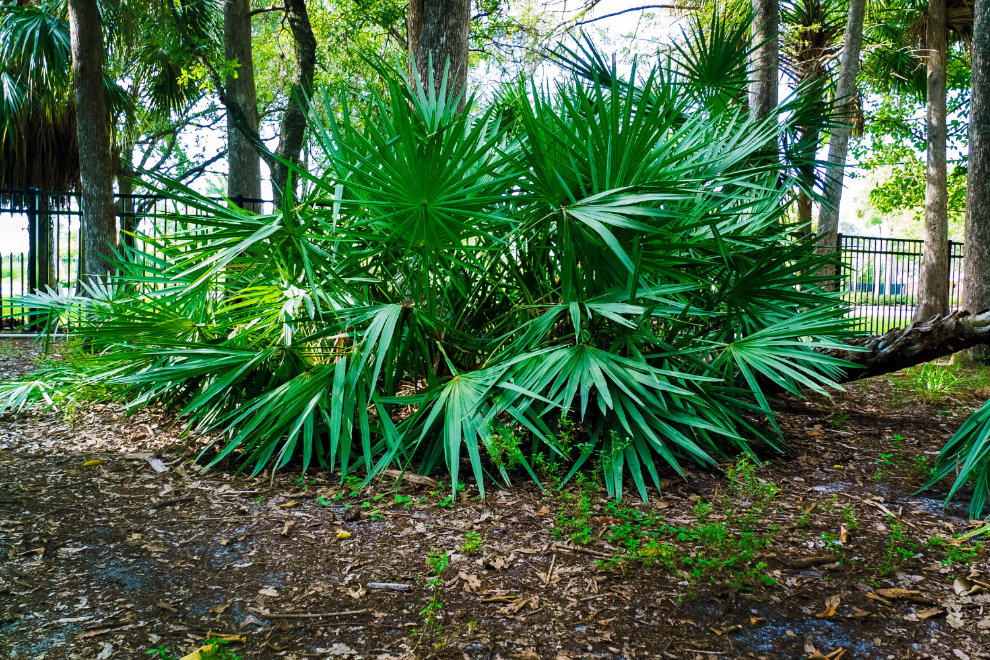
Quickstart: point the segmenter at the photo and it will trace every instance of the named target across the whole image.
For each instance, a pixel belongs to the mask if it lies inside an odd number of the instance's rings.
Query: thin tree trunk
[[[797,197],[797,207],[798,221],[800,226],[799,229],[802,235],[806,235],[810,230],[810,226],[812,221],[813,212],[812,201],[806,192],[799,190]]]
[[[778,84],[779,62],[778,35],[780,18],[778,0],[753,0],[753,12],[752,33],[753,41],[756,47],[751,60],[750,113],[754,119],[761,119],[772,113],[778,104]]]
[[[236,105],[248,129],[256,134],[259,129],[259,118],[253,61],[250,0],[225,0],[224,17],[225,59],[238,61],[237,77],[229,76],[225,80],[226,105]],[[239,126],[228,108],[227,121],[228,158],[228,179],[227,194],[230,199],[235,200],[240,197],[251,199],[261,199],[261,178],[259,153],[250,137]],[[251,203],[241,203],[244,208],[261,211]]]
[[[836,252],[839,214],[852,117],[857,90],[856,85],[862,41],[866,0],[850,0],[848,18],[844,36],[844,45],[836,91],[837,108],[839,112],[839,121],[831,130],[828,160],[825,173],[824,200],[820,207],[818,226],[818,244],[820,253],[829,254]],[[819,273],[825,276],[835,276],[834,269],[828,267]]]
[[[312,30],[304,0],[284,0],[285,15],[293,37],[295,49],[295,70],[280,128],[280,141],[275,155],[294,164],[299,162],[299,154],[304,142],[310,95],[311,97],[316,61],[316,52],[317,42]],[[288,185],[289,168],[283,162],[276,162],[272,168],[272,175],[273,198],[277,207],[281,207],[284,196],[291,201],[294,196]]]
[[[72,68],[77,117],[77,130],[80,161],[80,175],[82,198],[82,235],[85,248],[82,270],[83,278],[101,282],[112,273],[111,261],[117,242],[116,218],[113,201],[113,185],[114,169],[112,161],[110,134],[111,118],[106,104],[103,74],[103,59],[104,49],[100,14],[96,0],[69,0],[68,9],[72,59]]]
[[[407,17],[407,32],[410,55],[410,70],[414,60],[423,88],[429,90],[431,76],[434,90],[441,91],[445,68],[448,72],[447,95],[459,94],[458,109],[464,109],[468,67],[468,46],[471,12],[471,0],[410,0]]]
[[[963,308],[975,314],[990,307],[990,70],[990,0],[976,0],[974,10],[974,28],[972,44],[972,87],[968,144],[969,148],[965,232]],[[987,345],[968,350],[962,358],[969,361],[985,361],[990,354]]]
[[[921,321],[936,315],[946,315],[949,310],[949,263],[946,156],[946,17],[945,12],[946,0],[931,0],[928,9],[927,46],[927,170],[924,245],[915,320]]]

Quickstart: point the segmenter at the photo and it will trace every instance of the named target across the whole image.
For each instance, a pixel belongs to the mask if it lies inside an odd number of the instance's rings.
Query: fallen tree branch
[[[912,323],[905,328],[895,329],[881,335],[859,337],[848,341],[846,345],[864,348],[867,351],[843,350],[831,350],[826,354],[860,365],[861,369],[849,369],[842,383],[894,372],[916,365],[925,363],[982,344],[990,344],[990,310],[985,310],[977,314],[962,311],[943,316],[935,316],[923,322]]]

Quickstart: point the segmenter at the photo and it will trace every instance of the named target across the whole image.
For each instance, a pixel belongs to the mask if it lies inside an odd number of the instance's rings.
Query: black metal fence
[[[80,229],[79,196],[75,193],[29,190],[0,190],[0,331],[22,331],[30,326],[30,312],[11,299],[36,289],[74,290],[79,279]],[[850,315],[858,319],[858,329],[875,334],[908,324],[912,319],[917,298],[923,248],[922,240],[849,236],[839,234],[838,243],[843,268],[839,284],[844,297],[851,305]],[[154,236],[180,229],[180,222],[197,212],[177,202],[154,195],[116,195],[121,243],[128,232],[147,237],[150,243],[135,238],[135,247],[155,253]],[[963,284],[963,243],[950,242],[949,261],[950,283],[949,299],[952,311],[959,308]],[[236,204],[257,203],[265,212],[271,209],[269,201],[237,199]],[[15,238],[18,231],[25,231],[26,237]]]
[[[17,303],[13,298],[31,291],[51,289],[62,292],[75,291],[80,275],[81,221],[78,193],[26,190],[0,190],[0,331],[27,331],[31,324],[30,311]],[[136,248],[153,254],[158,251],[153,240],[159,235],[188,227],[188,217],[199,212],[173,200],[150,194],[116,194],[115,199],[120,244],[130,241]],[[271,205],[270,201],[238,198],[236,204],[255,203],[261,210],[268,211]]]
[[[843,269],[840,278],[840,289],[843,293],[843,298],[852,305],[850,315],[859,319],[858,328],[875,335],[909,324],[913,317],[919,289],[924,241],[915,239],[882,238],[838,235],[838,243]],[[963,243],[949,241],[949,303],[951,311],[959,310],[963,285]]]

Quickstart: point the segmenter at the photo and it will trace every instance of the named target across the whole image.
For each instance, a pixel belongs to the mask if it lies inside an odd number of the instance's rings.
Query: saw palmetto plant
[[[188,430],[215,438],[204,461],[234,460],[256,472],[296,460],[370,478],[389,466],[426,473],[445,468],[455,486],[468,472],[481,488],[552,465],[568,478],[584,466],[601,470],[610,493],[618,497],[629,483],[645,498],[663,463],[681,472],[686,462],[712,466],[718,458],[750,450],[753,441],[781,447],[768,393],[832,387],[844,364],[815,350],[840,346],[847,328],[840,301],[815,286],[822,258],[785,223],[792,179],[766,145],[786,129],[791,113],[752,122],[744,108],[709,112],[669,69],[601,72],[594,62],[556,86],[523,82],[487,106],[474,99],[458,114],[455,96],[409,87],[396,75],[389,78],[388,94],[355,109],[326,97],[324,107],[340,109],[328,119],[310,117],[310,135],[323,152],[321,172],[296,171],[307,191],[294,205],[263,216],[210,200],[174,182],[159,180],[160,193],[196,209],[185,230],[149,240],[158,256],[128,248],[111,283],[78,296],[34,295],[24,302],[46,313],[50,332],[69,320],[86,339],[87,357],[3,386],[4,405],[16,409],[60,394],[71,381],[114,386],[131,408],[158,401],[176,409]]]

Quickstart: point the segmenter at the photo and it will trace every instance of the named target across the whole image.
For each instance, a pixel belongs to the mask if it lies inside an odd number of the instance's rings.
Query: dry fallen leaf
[[[765,619],[763,618],[752,616],[754,617],[750,617],[750,624],[755,626],[765,621]]]
[[[926,609],[919,610],[915,613],[918,619],[927,619],[935,617],[945,613],[946,611],[941,608],[930,608]]]
[[[83,465],[85,467],[96,466],[101,465],[105,463],[105,461],[101,459],[95,459],[84,462]]]
[[[298,502],[294,501],[279,505],[280,508],[291,508],[297,506]]]
[[[278,593],[276,589],[268,587],[260,590],[257,592],[261,595],[273,597],[278,597]]]
[[[891,607],[892,602],[872,592],[866,593],[866,597],[870,599],[875,600]]]
[[[458,577],[465,582],[464,589],[466,592],[471,593],[475,590],[481,588],[482,585],[480,581],[477,577],[466,573],[460,570]]]
[[[541,660],[540,656],[537,654],[533,648],[526,648],[524,652],[511,654],[509,656],[517,660]]]
[[[841,601],[840,596],[836,594],[829,597],[825,600],[826,609],[817,615],[817,618],[829,618],[836,615],[836,609],[839,605]]]
[[[210,609],[209,611],[212,613],[221,614],[229,607],[230,603],[226,603]]]
[[[843,524],[840,528],[840,532],[839,539],[842,544],[845,545],[848,543],[848,530]]]
[[[724,628],[719,628],[711,627],[710,629],[718,635],[721,636],[744,629],[741,625],[734,625]]]
[[[355,599],[359,599],[364,596],[368,592],[360,585],[356,587],[350,587],[346,590],[348,595]]]
[[[280,534],[283,536],[287,536],[289,531],[290,527],[294,525],[296,521],[284,521],[284,527]]]
[[[914,590],[909,590],[898,588],[888,588],[886,589],[877,589],[876,593],[881,596],[890,599],[911,599],[920,595],[920,591]]]

